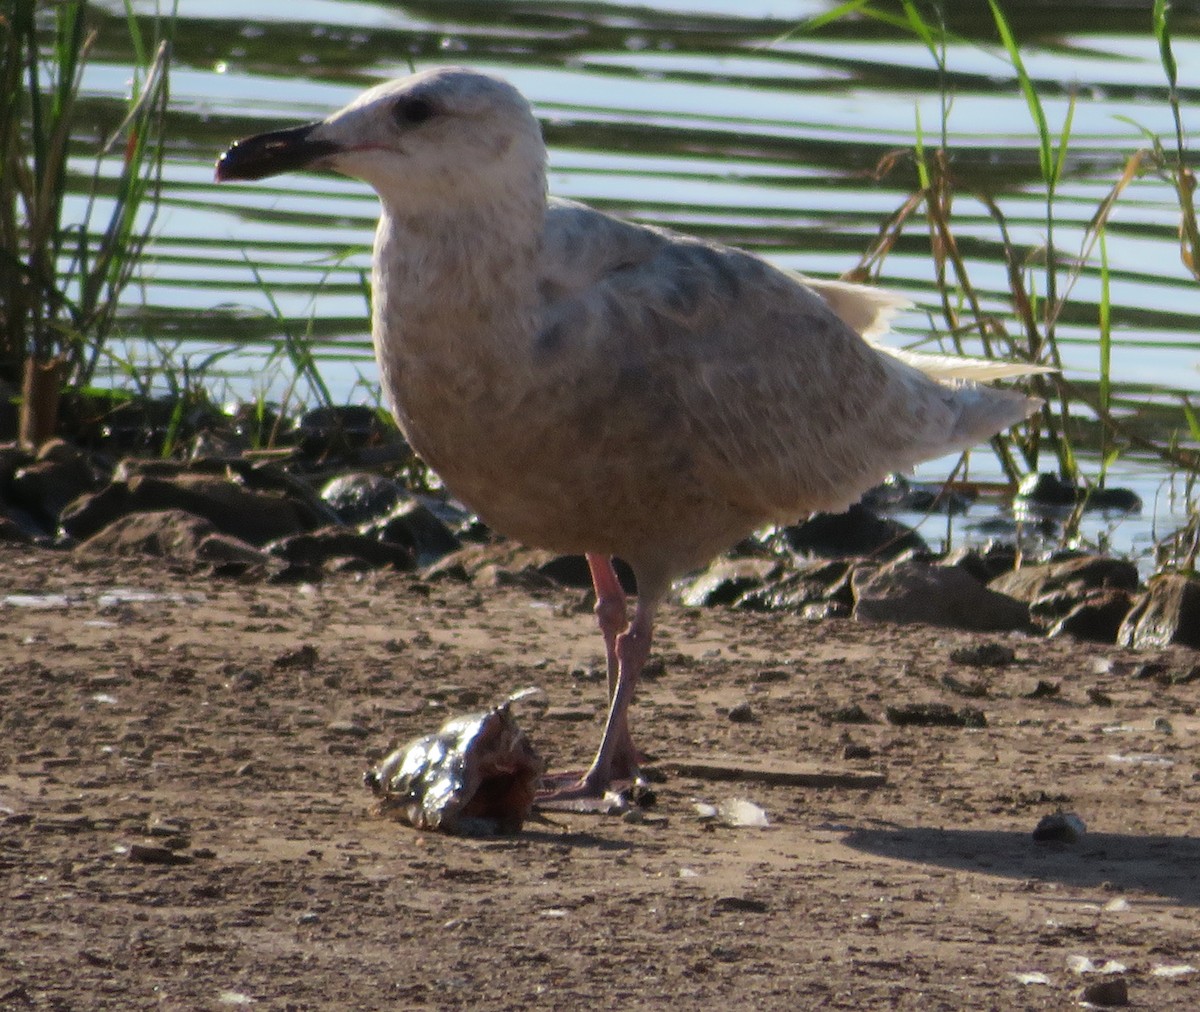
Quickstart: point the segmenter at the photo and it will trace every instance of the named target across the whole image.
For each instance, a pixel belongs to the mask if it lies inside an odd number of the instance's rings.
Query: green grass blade
[[[1052,148],[1048,125],[1041,102],[1037,94],[1031,78],[1026,70],[1016,41],[997,0],[988,0],[1000,38],[1018,78],[1018,83],[1037,128],[1039,137],[1039,158],[1041,171],[1044,181],[1049,185],[1053,177],[1053,167]]]

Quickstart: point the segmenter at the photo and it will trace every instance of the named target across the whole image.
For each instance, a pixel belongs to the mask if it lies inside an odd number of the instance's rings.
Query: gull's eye
[[[428,100],[418,97],[403,98],[394,105],[393,114],[395,121],[402,126],[409,126],[418,125],[428,120],[433,116],[435,111],[432,105]]]

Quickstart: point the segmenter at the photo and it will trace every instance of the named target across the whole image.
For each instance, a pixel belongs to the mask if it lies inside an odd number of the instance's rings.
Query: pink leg
[[[607,664],[608,697],[610,702],[615,691],[619,666],[616,643],[618,636],[625,631],[628,625],[626,610],[626,597],[609,557],[599,554],[589,553],[586,557],[590,570],[597,599],[594,610],[605,641]]]
[[[601,743],[592,764],[579,785],[588,796],[603,795],[614,778],[627,779],[636,776],[640,757],[633,745],[628,722],[628,711],[643,667],[649,655],[652,636],[653,618],[658,602],[658,598],[640,594],[634,618],[627,631],[618,637],[616,647],[618,658],[618,674]]]
[[[569,785],[551,789],[541,800],[550,802],[602,797],[614,779],[631,779],[636,776],[641,757],[633,744],[628,721],[628,710],[650,649],[653,619],[663,592],[639,585],[639,597],[632,624],[625,628],[625,599],[610,561],[606,557],[588,555],[597,592],[597,615],[605,638],[609,669],[609,711],[601,743],[591,766],[580,779]]]

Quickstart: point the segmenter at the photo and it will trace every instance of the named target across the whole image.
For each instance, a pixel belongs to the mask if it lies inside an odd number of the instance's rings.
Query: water
[[[1034,128],[983,3],[946,3],[950,28],[963,40],[948,48],[944,82],[923,45],[876,21],[843,21],[809,34],[796,27],[835,4],[762,0],[664,0],[638,5],[593,0],[385,3],[307,0],[246,5],[225,0],[180,0],[172,90],[172,130],[163,210],[148,276],[130,299],[126,342],[113,345],[116,353],[150,364],[164,355],[202,377],[220,397],[310,398],[285,359],[271,356],[281,329],[253,272],[256,267],[294,332],[318,341],[322,373],[335,399],[372,404],[377,396],[367,328],[364,278],[377,203],[366,186],[336,177],[307,174],[215,188],[212,160],[235,137],[322,116],[376,81],[439,63],[457,62],[505,74],[530,97],[543,120],[551,155],[551,191],[627,215],[749,247],[782,266],[833,277],[852,267],[917,183],[911,162],[902,157],[891,174],[876,173],[883,158],[912,148],[918,119],[930,145],[942,127],[942,85],[952,98],[946,131],[960,185],[954,227],[984,305],[1014,332],[998,230],[972,188],[994,195],[1022,256],[1037,248],[1045,234]],[[1005,4],[1056,135],[1074,97],[1073,137],[1057,208],[1057,244],[1068,256],[1078,253],[1089,221],[1148,130],[1169,140],[1174,130],[1159,56],[1142,0],[1096,4],[1025,1]],[[1106,234],[1113,304],[1115,405],[1160,441],[1183,425],[1177,399],[1200,394],[1200,288],[1179,261],[1175,194],[1161,178],[1147,174],[1125,192]],[[1129,451],[1110,470],[1110,482],[1135,487],[1147,504],[1140,520],[1089,522],[1085,535],[1138,555],[1179,522],[1186,504],[1169,467]],[[879,283],[905,293],[922,308],[905,315],[892,341],[911,344],[940,322],[927,232],[916,218],[882,266]],[[1101,281],[1094,256],[1080,273],[1059,330],[1067,376],[1089,391],[1098,377],[1097,323]],[[130,74],[121,4],[113,0],[85,84],[88,112],[101,130],[113,127]],[[1186,129],[1200,137],[1200,15],[1195,4],[1175,3],[1173,31]],[[999,471],[986,450],[975,452],[970,475],[990,479]],[[922,477],[945,477],[955,462],[945,459],[922,467]],[[938,541],[939,520],[923,530]],[[206,366],[208,355],[237,349]]]

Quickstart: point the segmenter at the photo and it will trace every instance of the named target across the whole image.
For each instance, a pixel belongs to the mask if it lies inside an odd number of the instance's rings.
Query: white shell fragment
[[[456,717],[446,722],[437,733],[424,736],[389,754],[377,768],[365,774],[364,781],[381,800],[381,812],[392,813],[416,828],[473,836],[518,833],[529,814],[546,765],[515,722],[508,701],[490,711]]]

